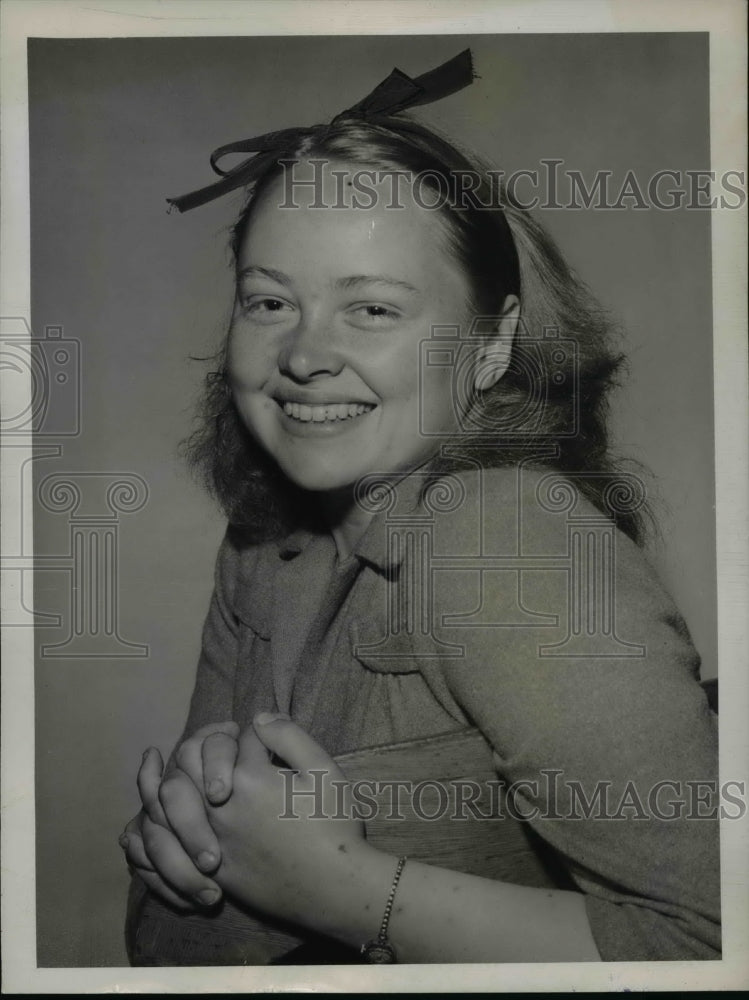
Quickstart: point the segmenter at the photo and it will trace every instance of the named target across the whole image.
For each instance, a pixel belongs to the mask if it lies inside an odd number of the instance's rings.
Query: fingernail
[[[203,851],[198,854],[197,861],[198,867],[205,871],[213,870],[216,866],[218,860],[214,854],[208,851]],[[207,890],[211,892],[216,890]]]
[[[145,762],[146,759],[150,753],[151,749],[149,746],[144,752],[142,756],[142,762]]]
[[[255,722],[261,725],[265,725],[277,720],[290,720],[290,716],[288,714],[280,712],[273,713],[267,712],[260,712],[255,718]]]
[[[210,797],[217,797],[225,791],[225,785],[222,779],[212,779],[207,786],[207,792]]]
[[[129,843],[129,839],[128,835],[123,833],[119,838],[118,842],[122,849],[125,850],[127,849]]]
[[[218,901],[220,894],[219,890],[215,889],[206,889],[199,891],[196,898],[201,904],[209,906],[212,905]]]

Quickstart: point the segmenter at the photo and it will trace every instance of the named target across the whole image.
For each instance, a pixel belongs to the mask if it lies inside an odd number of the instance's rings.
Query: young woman
[[[216,151],[258,153],[213,188],[175,201],[182,210],[245,183],[251,191],[233,233],[237,298],[219,370],[208,381],[204,427],[190,449],[229,516],[187,726],[165,774],[158,751],[146,751],[138,780],[144,809],[128,826],[121,842],[135,872],[128,919],[131,961],[160,964],[373,961],[430,962],[570,961],[715,958],[720,954],[717,816],[689,790],[715,789],[717,740],[687,629],[641,555],[644,497],[638,478],[617,473],[606,446],[605,401],[621,361],[610,348],[606,321],[538,225],[525,212],[497,197],[494,175],[401,111],[462,88],[472,77],[467,53],[414,82],[396,71],[367,98],[325,126],[285,130]],[[395,775],[407,800],[402,820],[382,795]],[[369,813],[356,779],[369,780]],[[422,795],[427,784],[437,799],[427,811]]]

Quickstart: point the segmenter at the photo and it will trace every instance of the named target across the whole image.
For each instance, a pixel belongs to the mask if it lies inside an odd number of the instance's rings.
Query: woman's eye
[[[400,314],[396,311],[380,304],[371,303],[354,306],[350,312],[354,317],[356,322],[362,322],[370,325],[387,323],[396,321],[400,318]]]
[[[282,318],[286,312],[292,308],[289,303],[274,297],[267,296],[263,297],[249,297],[242,302],[243,313],[250,316],[256,321],[270,323],[275,322]]]

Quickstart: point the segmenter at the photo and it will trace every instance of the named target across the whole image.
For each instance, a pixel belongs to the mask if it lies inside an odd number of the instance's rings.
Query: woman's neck
[[[373,510],[367,510],[356,498],[354,485],[323,493],[318,495],[319,510],[336,543],[339,562],[347,559],[355,550],[357,545],[369,526],[374,516]],[[381,486],[388,482],[394,486],[417,471],[427,472],[435,457],[431,455],[415,468],[382,474],[375,485]]]
[[[353,489],[347,488],[340,490],[328,492],[320,496],[320,508],[324,519],[330,530],[335,542],[339,561],[343,561],[351,555],[370,524],[374,514],[364,509],[355,499]]]

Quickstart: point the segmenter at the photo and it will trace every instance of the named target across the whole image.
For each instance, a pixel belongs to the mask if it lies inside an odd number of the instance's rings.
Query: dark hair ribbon
[[[412,79],[396,68],[363,99],[351,107],[335,116],[330,125],[346,118],[370,120],[395,114],[416,106],[430,104],[461,90],[472,83],[474,75],[470,48],[465,50],[436,68]],[[168,203],[182,212],[198,207],[241,187],[253,183],[279,155],[318,130],[320,126],[285,129],[230,143],[217,148],[210,156],[211,168],[223,178],[215,183],[183,196],[167,199]],[[231,169],[224,170],[217,164],[226,154],[249,153],[255,154]]]

